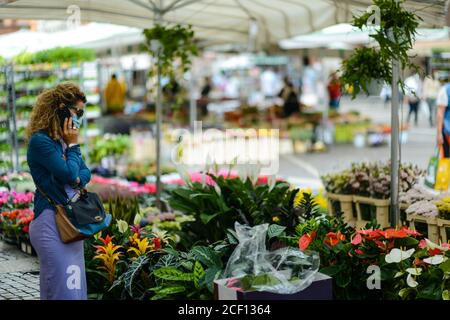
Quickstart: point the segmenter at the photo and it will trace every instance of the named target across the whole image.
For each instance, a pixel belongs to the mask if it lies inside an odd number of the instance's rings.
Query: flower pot
[[[342,213],[344,221],[351,226],[354,227],[356,222],[356,211],[354,207],[353,199],[353,195],[345,195],[339,194],[327,193],[329,213],[332,215],[337,215]]]
[[[376,219],[377,223],[380,224],[381,228],[385,228],[390,226],[389,220],[390,204],[390,199],[378,199],[360,196],[353,196],[353,200],[355,204],[356,208],[357,217],[356,224],[356,228],[362,228],[369,222],[373,219]]]
[[[444,243],[448,242],[450,239],[450,220],[443,219],[441,218],[436,218],[439,230],[440,236],[441,241]]]
[[[407,219],[408,214],[407,216],[406,210],[408,209],[409,205],[409,204],[404,203],[400,203],[399,207],[400,209],[400,216],[401,224],[406,226],[409,227],[409,221]]]
[[[2,237],[3,241],[9,244],[14,245],[18,245],[18,241],[16,237],[14,236],[9,235],[11,234],[3,234]]]
[[[36,256],[36,253],[33,247],[28,239],[20,239],[19,247],[21,251],[27,254],[31,255]]]
[[[410,221],[410,225],[414,226],[415,229],[418,229],[419,232],[424,233],[425,237],[429,239],[431,241],[437,243],[439,243],[439,229],[437,220],[439,220],[435,217],[428,217],[416,214],[412,214],[407,217],[408,221]],[[420,225],[426,225],[425,230],[422,229]]]

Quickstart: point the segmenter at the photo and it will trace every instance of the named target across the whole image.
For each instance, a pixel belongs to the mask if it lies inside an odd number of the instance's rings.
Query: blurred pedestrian
[[[338,109],[340,104],[341,92],[340,83],[336,72],[334,72],[331,76],[330,82],[328,83],[327,87],[329,98],[329,107],[332,109],[336,110]]]
[[[436,102],[437,98],[441,85],[437,77],[438,77],[437,72],[434,72],[427,76],[424,81],[423,86],[423,97],[426,101],[429,109],[429,121],[430,127],[434,126],[434,120],[436,113]]]
[[[436,102],[437,104],[436,125],[437,129],[437,141],[438,145],[443,147],[444,155],[446,158],[450,157],[450,85],[449,80],[447,75],[446,77],[442,79],[445,83],[439,91]]]
[[[286,119],[288,117],[295,113],[300,111],[300,105],[298,99],[298,95],[292,83],[287,76],[284,79],[284,85],[278,96],[284,101],[283,108],[283,114]]]
[[[116,74],[113,74],[105,89],[106,113],[109,114],[123,114],[125,108],[125,104],[126,86],[122,83],[117,80]]]
[[[421,82],[419,74],[415,72],[415,74],[408,77],[405,81],[406,90],[405,99],[409,106],[409,111],[407,119],[408,124],[410,123],[410,119],[412,114],[414,114],[414,122],[416,127],[418,124],[418,111],[420,103],[421,93]]]
[[[209,103],[209,96],[212,89],[212,85],[211,78],[209,77],[205,77],[204,82],[204,84],[201,90],[201,95],[199,103],[199,108],[200,106],[202,116],[205,117],[208,115],[208,111],[207,107]]]

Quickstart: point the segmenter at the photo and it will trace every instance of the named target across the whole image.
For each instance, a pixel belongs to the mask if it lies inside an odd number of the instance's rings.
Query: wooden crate
[[[353,195],[343,195],[339,194],[327,193],[328,205],[330,215],[336,215],[339,213],[338,210],[342,213],[344,221],[351,226],[355,227],[356,219],[356,213],[353,206]],[[338,208],[336,208],[336,203],[337,205]]]
[[[439,230],[440,240],[444,243],[450,241],[450,236],[448,236],[450,233],[450,220],[443,219],[439,218],[437,218],[437,223]]]
[[[426,217],[421,215],[415,214],[410,214],[407,218],[410,223],[410,225],[414,226],[415,229],[419,229],[417,227],[417,223],[423,223],[427,225],[427,233],[426,237],[431,241],[435,243],[439,243],[439,231],[438,222],[436,217]]]
[[[356,208],[357,215],[356,226],[358,228],[363,228],[370,220],[364,219],[363,210],[366,208],[370,210],[370,214],[374,213],[374,217],[377,221],[381,228],[386,228],[390,226],[389,219],[389,215],[390,199],[378,199],[360,196],[353,196],[353,200],[355,204]]]

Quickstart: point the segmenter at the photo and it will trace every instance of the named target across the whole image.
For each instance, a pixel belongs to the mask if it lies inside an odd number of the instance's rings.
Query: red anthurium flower
[[[365,253],[360,249],[356,249],[355,252],[356,253],[361,255]]]
[[[392,229],[392,228],[384,231],[380,231],[384,238],[388,239],[397,238],[404,238],[408,236],[407,232],[404,230]]]
[[[383,241],[378,240],[374,240],[375,244],[377,245],[379,249],[384,250],[386,249],[386,247]]]
[[[442,253],[442,251],[440,249],[436,248],[432,249],[429,249],[428,251],[428,255],[430,256],[434,256]]]
[[[418,245],[420,249],[423,249],[427,247],[427,244],[425,240],[423,239],[422,241],[421,239]]]
[[[22,230],[24,233],[29,233],[29,225],[27,225],[23,227]]]
[[[336,246],[340,241],[344,241],[345,239],[345,235],[343,235],[339,230],[337,233],[331,232],[327,233],[324,243],[329,245],[332,246]]]
[[[362,238],[361,234],[358,233],[353,239],[351,243],[354,245],[357,245],[361,243],[362,242]]]
[[[300,250],[303,251],[307,249],[312,240],[309,234],[304,234],[299,238],[298,245]]]
[[[384,235],[381,232],[381,230],[363,229],[361,229],[356,231],[358,232],[356,233],[366,236],[367,241],[368,240],[373,240],[378,238]]]
[[[400,230],[406,231],[407,235],[415,237],[423,235],[415,230],[412,230],[405,226],[402,226]]]

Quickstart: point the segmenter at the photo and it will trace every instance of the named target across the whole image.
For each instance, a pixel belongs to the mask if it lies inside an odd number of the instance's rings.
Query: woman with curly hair
[[[76,200],[79,195],[79,190],[89,182],[91,175],[82,158],[80,147],[78,143],[79,130],[86,100],[84,93],[73,83],[65,82],[43,92],[38,97],[32,111],[27,129],[28,145],[27,160],[33,180],[37,188],[34,201],[34,219],[30,225],[30,240],[38,255],[40,264],[40,298],[44,300],[87,300],[87,296],[83,240],[66,244],[61,241],[55,221],[55,209],[48,199],[51,199],[54,203],[61,204]]]

